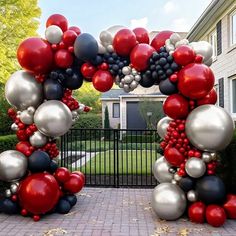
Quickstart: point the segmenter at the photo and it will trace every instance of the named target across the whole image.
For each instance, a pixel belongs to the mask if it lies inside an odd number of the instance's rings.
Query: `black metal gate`
[[[86,177],[86,186],[118,187],[151,187],[156,186],[157,183],[152,173],[152,166],[157,158],[158,140],[158,136],[155,130],[135,130],[113,129],[71,129],[68,133],[61,138],[61,153],[59,161],[60,166],[64,166],[70,169],[71,171],[78,170],[82,171]]]

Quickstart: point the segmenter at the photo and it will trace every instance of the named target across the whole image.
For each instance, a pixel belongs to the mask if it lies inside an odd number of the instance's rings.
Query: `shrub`
[[[15,146],[18,141],[16,135],[6,135],[4,136],[0,136],[0,152],[2,152],[8,150],[15,149]]]
[[[81,114],[78,120],[75,124],[73,128],[81,128],[85,129],[94,128],[102,128],[102,119],[101,115],[97,114],[89,113],[85,113],[87,114]]]

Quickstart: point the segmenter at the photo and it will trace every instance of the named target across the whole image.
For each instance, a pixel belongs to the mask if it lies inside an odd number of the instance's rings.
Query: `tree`
[[[109,117],[108,107],[106,105],[104,113],[104,127],[105,129],[109,129],[110,128],[110,124]]]
[[[5,83],[11,74],[20,68],[17,62],[16,53],[19,43],[26,38],[38,35],[37,34],[36,31],[38,29],[39,23],[38,19],[41,15],[41,11],[37,4],[38,0],[1,0],[0,3],[0,69],[0,83]]]

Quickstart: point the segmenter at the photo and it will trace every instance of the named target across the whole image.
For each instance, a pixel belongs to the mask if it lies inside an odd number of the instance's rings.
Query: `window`
[[[120,116],[120,104],[118,103],[113,103],[113,118],[119,118]]]
[[[219,86],[220,85],[216,84],[214,86],[217,96],[217,100],[216,104],[219,105]]]
[[[236,113],[236,79],[233,79],[231,85],[231,91],[232,93],[231,100],[232,106],[231,104],[232,109],[232,113]]]
[[[215,59],[217,54],[217,34],[215,29],[210,35],[209,38],[210,44],[212,45],[213,49],[213,59]]]
[[[236,44],[236,11],[234,11],[230,16],[230,45]]]

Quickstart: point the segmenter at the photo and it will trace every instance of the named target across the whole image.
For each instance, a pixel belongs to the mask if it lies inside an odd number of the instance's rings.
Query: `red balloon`
[[[181,95],[179,94],[175,94],[171,95],[166,99],[164,103],[163,108],[165,114],[173,119],[182,119],[186,118],[189,113],[189,104],[188,100]]]
[[[71,173],[74,174],[78,175],[82,178],[84,183],[85,183],[85,175],[80,171],[75,171]]]
[[[147,69],[148,65],[148,61],[149,59],[152,55],[155,50],[154,48],[147,44],[141,43],[142,44],[137,44],[132,50],[130,56],[131,63],[133,66],[133,67],[139,71],[143,71],[143,70]]]
[[[196,202],[192,204],[188,209],[188,215],[191,221],[195,223],[204,223],[205,219],[205,215],[206,207],[204,203],[202,202]]]
[[[49,72],[51,70],[53,62],[53,54],[51,46],[47,41],[39,38],[29,38],[25,40],[19,45],[17,52],[17,58],[20,65],[25,69],[29,71],[38,74],[42,73],[41,74]]]
[[[92,79],[92,82],[95,89],[101,92],[105,92],[111,89],[113,85],[113,78],[110,72],[101,70],[98,70],[94,75]]]
[[[82,34],[81,33],[81,31],[79,27],[75,26],[72,26],[68,28],[70,29],[68,30],[72,30],[78,35]]]
[[[185,158],[182,153],[179,152],[179,150],[173,147],[166,147],[164,153],[164,155],[167,161],[172,165],[178,167],[184,162]]]
[[[217,101],[217,94],[215,89],[214,88],[208,93],[210,94],[208,94],[203,98],[199,100],[197,100],[197,104],[198,106],[208,104],[215,104]]]
[[[83,181],[82,177],[76,174],[71,174],[69,178],[64,184],[63,186],[64,190],[68,191],[70,193],[74,194],[78,192],[82,189],[84,185],[84,181]]]
[[[76,38],[77,38],[77,33],[72,30],[68,30],[64,32],[62,38],[63,43],[67,46],[73,46]]]
[[[31,175],[27,177],[21,182],[18,193],[20,203],[21,207],[25,209],[27,211],[33,214],[43,214],[51,210],[57,203],[58,202],[60,193],[59,186],[55,178],[51,175],[47,173],[37,173]]]
[[[60,167],[59,169],[58,167],[54,174],[54,176],[59,183],[63,183],[67,181],[68,180],[70,176],[70,172],[67,168],[63,167]]]
[[[129,55],[131,51],[137,43],[135,33],[128,29],[120,29],[122,30],[118,31],[114,37],[113,41],[113,45],[115,52],[121,56],[129,56]]]
[[[16,150],[22,153],[27,156],[30,156],[32,153],[31,149],[30,151],[31,145],[28,141],[22,141],[16,144]]]
[[[97,68],[93,65],[87,62],[88,63],[84,63],[81,68],[81,72],[83,76],[87,79],[91,79],[96,72],[97,70]]]
[[[54,59],[55,57],[55,62],[56,66],[60,67],[61,68],[67,68],[71,66],[73,62],[73,58],[72,54],[65,49],[62,49],[58,50],[55,54]]]
[[[228,217],[228,218],[232,219],[236,219],[236,195],[230,194],[228,194],[227,197],[227,199],[224,205],[223,206],[226,213]]]
[[[160,48],[165,45],[165,41],[170,38],[170,36],[175,32],[171,31],[162,31],[158,33],[153,39],[151,43],[151,46],[155,48],[157,52],[158,51],[159,51]]]
[[[173,54],[174,61],[178,64],[184,66],[186,65],[194,62],[196,54],[195,53],[193,49],[189,46],[185,45],[181,45],[180,47],[176,48]]]
[[[207,66],[203,64],[195,63],[191,63],[193,64],[189,64],[180,70],[178,74],[178,88],[179,90],[183,95],[192,99],[201,99],[205,97],[212,89],[214,85],[214,75],[211,69]]]
[[[132,31],[134,32],[136,36],[136,40],[140,43],[150,44],[149,43],[149,35],[148,31],[144,28],[140,27],[136,28]]]
[[[207,222],[211,225],[215,227],[219,227],[223,225],[225,222],[226,218],[226,214],[224,210],[221,206],[215,205],[208,205],[206,209],[206,216]]]
[[[52,25],[56,25],[61,28],[61,29],[63,32],[67,30],[68,26],[68,22],[66,18],[62,15],[58,14],[54,14],[52,15],[48,18],[48,19],[46,23],[46,27],[48,27]]]

